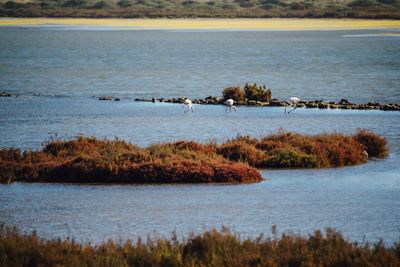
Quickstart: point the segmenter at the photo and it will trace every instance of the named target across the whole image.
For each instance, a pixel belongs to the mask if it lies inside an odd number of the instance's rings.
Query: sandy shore
[[[0,18],[0,26],[43,26],[47,25],[103,27],[119,27],[131,29],[169,29],[188,30],[192,29],[205,30],[219,29],[224,30],[234,29],[241,30],[331,30],[344,29],[348,30],[353,29],[400,29],[400,20],[393,20],[337,19],[86,19],[64,18]]]

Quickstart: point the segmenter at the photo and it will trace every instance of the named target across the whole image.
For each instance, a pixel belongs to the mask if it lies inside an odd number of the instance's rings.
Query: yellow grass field
[[[356,19],[281,19],[277,18],[271,19],[96,19],[84,18],[80,19],[72,18],[0,18],[0,26],[22,26],[55,25],[90,26],[120,27],[131,29],[155,29],[200,30],[224,29],[251,30],[332,30],[343,29],[347,30],[354,29],[400,29],[400,20],[378,20]]]

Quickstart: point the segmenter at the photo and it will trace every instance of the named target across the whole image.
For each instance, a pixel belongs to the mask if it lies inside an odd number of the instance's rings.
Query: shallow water
[[[326,131],[354,132],[358,128],[367,128],[385,136],[389,140],[390,156],[384,160],[374,160],[363,165],[345,168],[316,170],[263,170],[264,182],[247,185],[78,185],[18,183],[0,186],[0,220],[28,231],[35,230],[42,236],[51,238],[72,236],[81,241],[99,242],[109,238],[134,238],[157,232],[168,237],[175,228],[180,235],[224,225],[245,235],[269,234],[273,223],[282,231],[306,234],[316,229],[335,227],[352,240],[376,240],[382,237],[388,244],[400,238],[400,112],[299,109],[286,116],[281,108],[239,107],[238,113],[226,113],[223,106],[195,106],[195,113],[183,114],[180,105],[157,103],[136,103],[131,100],[136,97],[179,96],[201,97],[218,94],[223,86],[248,81],[264,82],[271,86],[276,97],[300,96],[338,100],[344,96],[355,102],[375,101],[386,102],[400,102],[400,38],[372,34],[381,31],[283,32],[234,32],[100,31],[0,29],[0,89],[19,93],[20,97],[0,98],[0,147],[39,148],[42,142],[56,133],[59,138],[67,138],[82,134],[111,138],[118,137],[144,146],[154,142],[184,139],[206,142],[211,140],[222,141],[240,134],[259,136],[274,132],[281,128],[310,134]],[[112,95],[123,98],[121,102],[102,102],[91,95]],[[367,35],[362,38],[342,37],[345,35]]]

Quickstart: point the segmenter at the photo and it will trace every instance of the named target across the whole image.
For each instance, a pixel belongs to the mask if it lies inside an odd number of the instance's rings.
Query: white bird
[[[287,112],[287,105],[285,105],[285,113],[289,113],[293,111],[297,108],[297,104],[300,100],[299,98],[295,97],[291,97],[289,101],[289,107],[292,107],[292,109]]]
[[[233,99],[229,99],[225,101],[224,104],[227,105],[226,110],[227,113],[229,107],[230,112],[232,112],[232,108],[236,113],[237,109],[236,106],[232,105],[234,104],[234,100]]]
[[[185,99],[182,105],[182,110],[183,108],[184,113],[189,112],[189,111],[194,112],[194,107],[191,100],[187,99]]]

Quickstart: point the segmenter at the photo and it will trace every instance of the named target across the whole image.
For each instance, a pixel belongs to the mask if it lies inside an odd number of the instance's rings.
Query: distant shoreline
[[[224,18],[218,19],[201,18],[189,19],[184,18],[180,19],[134,19],[112,18],[104,18],[100,19],[96,18],[18,18],[2,17],[0,20],[0,27],[18,27],[41,26],[65,26],[110,27],[118,27],[126,29],[164,30],[261,30],[292,30],[296,31],[305,30],[355,30],[378,29],[400,29],[400,20],[392,20],[386,19],[382,20],[362,19],[314,19],[292,18],[271,18],[267,19],[251,18],[234,18],[228,19]]]

